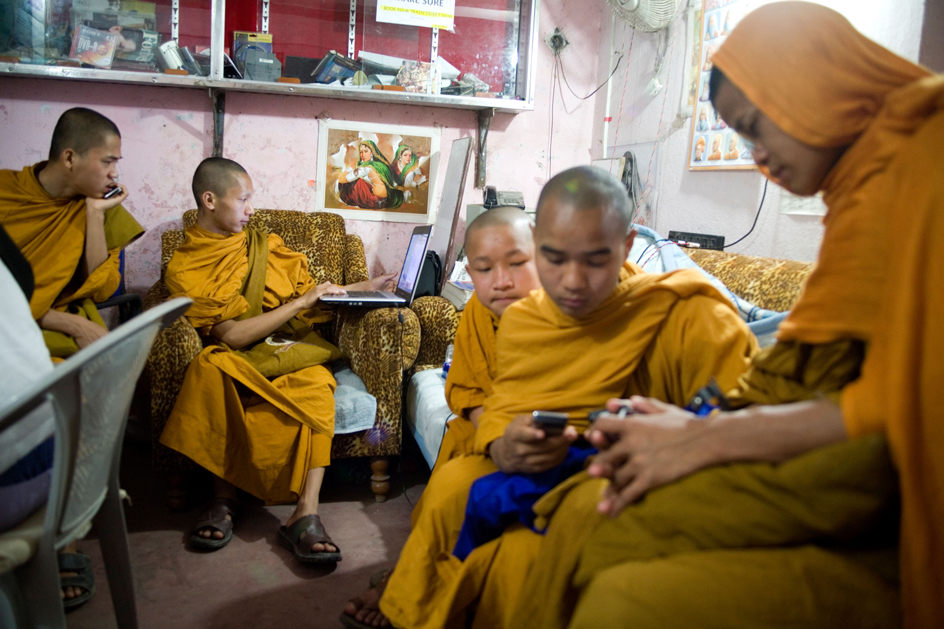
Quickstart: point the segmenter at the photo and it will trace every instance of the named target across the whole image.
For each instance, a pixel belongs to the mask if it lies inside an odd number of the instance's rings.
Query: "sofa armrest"
[[[422,371],[428,369],[442,367],[448,345],[453,343],[462,313],[456,309],[452,303],[441,297],[429,296],[416,299],[410,307],[416,313],[421,329],[421,343],[418,355],[414,365],[414,372]]]
[[[334,440],[332,454],[336,458],[371,455],[378,456],[398,454],[401,440],[401,419],[403,372],[413,366],[420,344],[420,326],[415,314],[409,309],[384,308],[378,309],[340,308],[336,318],[336,337],[338,346],[350,361],[352,370],[363,380],[369,393],[376,397],[378,406],[376,423],[373,429]]]
[[[344,248],[344,266],[345,284],[352,284],[369,280],[370,279],[366,261],[366,256],[364,246],[360,236],[349,234],[345,235]]]
[[[721,281],[735,294],[761,308],[781,312],[790,310],[798,298],[807,277],[814,267],[814,263],[754,256],[704,249],[686,249],[686,253],[703,269]]]
[[[161,472],[171,472],[194,467],[188,459],[160,444],[159,439],[175,403],[187,370],[191,362],[204,348],[199,335],[186,317],[180,317],[171,325],[157,334],[148,356],[144,372],[149,384],[152,437],[155,467]],[[161,279],[149,290],[145,299],[145,310],[164,302],[171,295]]]

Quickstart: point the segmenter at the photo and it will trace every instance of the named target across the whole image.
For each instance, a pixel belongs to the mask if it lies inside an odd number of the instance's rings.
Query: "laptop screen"
[[[429,238],[429,232],[425,233],[414,233],[411,237],[411,239],[403,266],[398,281],[397,292],[401,294],[412,296],[425,255],[427,239]]]

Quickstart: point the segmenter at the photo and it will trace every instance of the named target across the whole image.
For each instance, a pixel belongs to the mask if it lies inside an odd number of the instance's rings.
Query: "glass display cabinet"
[[[534,109],[534,78],[539,0],[456,0],[451,30],[384,21],[377,7],[397,0],[59,0],[0,0],[0,76],[23,76],[205,88],[220,92],[241,91],[401,103],[514,113]]]

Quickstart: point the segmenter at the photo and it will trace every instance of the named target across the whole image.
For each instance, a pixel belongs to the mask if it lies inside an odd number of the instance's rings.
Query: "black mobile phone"
[[[567,424],[569,415],[566,413],[545,411],[533,411],[532,416],[534,426],[543,430],[548,437],[557,436],[561,435]]]
[[[122,187],[116,186],[111,188],[104,194],[103,199],[109,199],[113,197],[122,193]]]

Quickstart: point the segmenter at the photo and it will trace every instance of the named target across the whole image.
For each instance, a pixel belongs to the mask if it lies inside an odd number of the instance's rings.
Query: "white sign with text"
[[[376,21],[448,30],[453,28],[455,13],[455,0],[378,0]]]

